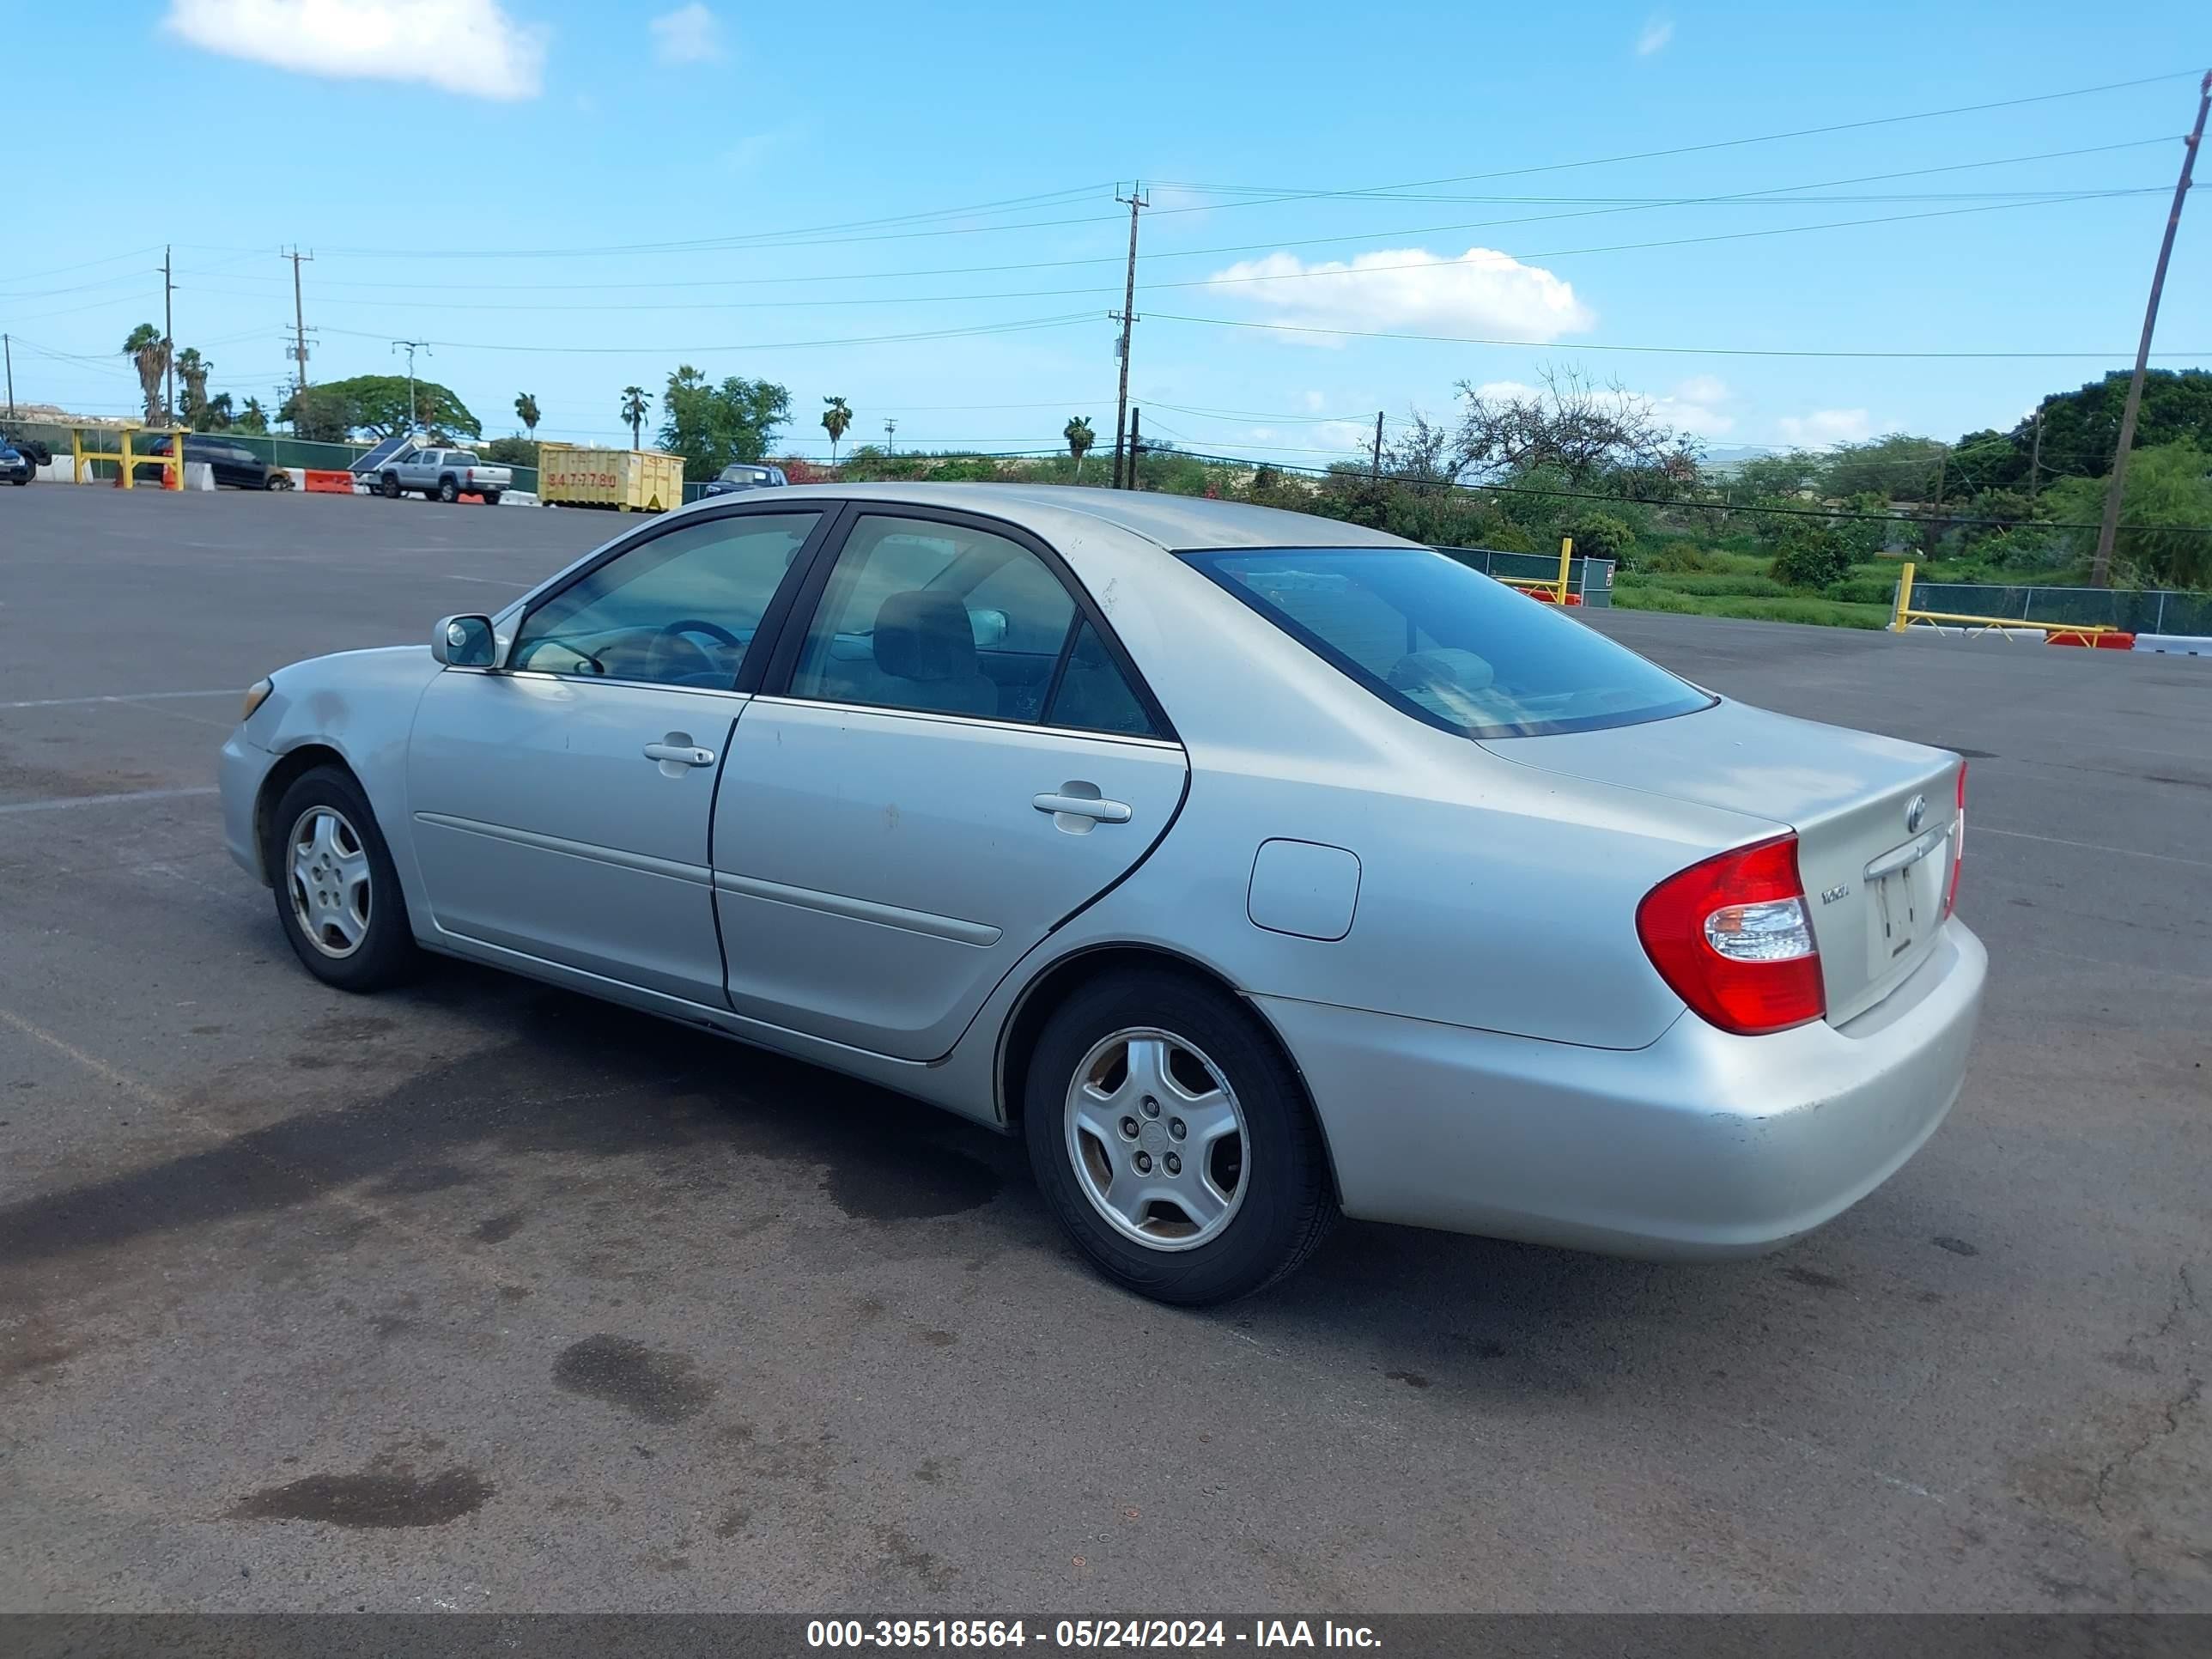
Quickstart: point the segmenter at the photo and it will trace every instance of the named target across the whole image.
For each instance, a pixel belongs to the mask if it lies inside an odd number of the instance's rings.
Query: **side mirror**
[[[441,665],[485,668],[494,666],[495,643],[490,618],[479,615],[458,615],[441,619],[434,627],[431,644],[434,657]]]

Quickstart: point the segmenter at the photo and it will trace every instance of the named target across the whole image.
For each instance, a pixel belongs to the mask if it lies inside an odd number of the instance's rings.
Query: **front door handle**
[[[714,750],[693,744],[687,733],[670,732],[664,740],[647,743],[643,748],[644,757],[662,763],[664,770],[669,770],[672,776],[680,774],[669,769],[711,767],[717,758]]]
[[[1038,811],[1052,815],[1058,828],[1085,834],[1096,823],[1121,823],[1129,822],[1133,813],[1127,803],[1103,799],[1092,787],[1091,793],[1068,793],[1073,786],[1064,785],[1060,792],[1041,793],[1033,797],[1032,806]]]

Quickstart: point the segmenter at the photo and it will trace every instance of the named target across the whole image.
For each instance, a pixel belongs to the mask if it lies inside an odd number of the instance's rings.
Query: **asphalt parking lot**
[[[628,521],[556,510],[38,487],[0,495],[0,1609],[885,1609],[937,1613],[1582,1609],[2212,1610],[2212,1449],[2203,1389],[2212,1353],[2212,662],[1619,613],[1599,625],[1705,684],[1769,706],[1963,749],[1972,759],[1963,914],[1991,947],[1990,1006],[1963,1100],[1937,1138],[1889,1184],[1827,1230],[1767,1261],[1660,1267],[1376,1226],[1345,1226],[1302,1274],[1261,1299],[1195,1316],[1129,1300],[1087,1273],[1051,1227],[1016,1144],[830,1075],[477,969],[445,964],[407,993],[354,1000],[310,980],[220,842],[211,764],[246,683],[300,656],[424,637],[440,613],[495,606]]]

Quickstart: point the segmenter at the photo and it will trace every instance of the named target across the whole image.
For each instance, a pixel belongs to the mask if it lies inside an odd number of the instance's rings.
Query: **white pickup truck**
[[[401,450],[384,461],[378,475],[380,494],[393,500],[410,491],[452,504],[465,494],[478,495],[486,505],[497,505],[501,494],[512,485],[512,471],[507,466],[484,464],[470,450],[445,448],[412,448]]]

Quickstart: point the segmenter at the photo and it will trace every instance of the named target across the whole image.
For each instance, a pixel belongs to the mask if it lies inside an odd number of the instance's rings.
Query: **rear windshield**
[[[1388,549],[1187,552],[1185,560],[1349,678],[1401,711],[1449,732],[1485,739],[1587,731],[1663,719],[1709,707],[1715,699],[1572,619],[1437,552]]]

